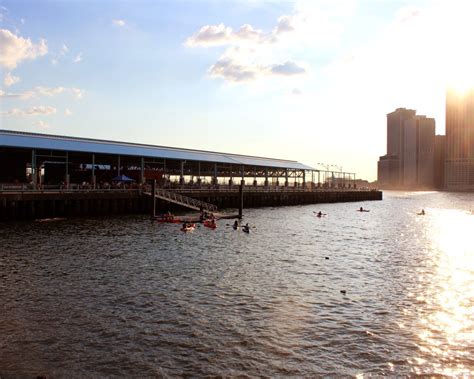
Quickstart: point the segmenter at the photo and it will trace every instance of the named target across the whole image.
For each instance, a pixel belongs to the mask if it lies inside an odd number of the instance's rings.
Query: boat
[[[212,229],[216,229],[217,227],[217,226],[214,220],[205,220],[203,223],[205,227],[211,228]]]
[[[195,224],[187,224],[187,225],[182,227],[180,230],[184,232],[186,232],[193,231],[195,228]]]

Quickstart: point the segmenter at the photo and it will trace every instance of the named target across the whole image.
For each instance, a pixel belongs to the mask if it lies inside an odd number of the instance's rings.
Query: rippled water
[[[275,376],[437,375],[474,376],[474,216],[468,212],[474,208],[474,194],[391,192],[380,202],[348,203],[245,210],[245,221],[254,226],[250,234],[235,231],[221,220],[216,231],[201,227],[190,233],[181,233],[178,225],[151,224],[145,216],[107,219],[68,220],[64,222],[0,224],[0,377],[92,377]],[[328,217],[317,219],[312,211],[328,212]],[[355,212],[361,206],[371,209],[368,213]],[[424,207],[427,216],[415,215]]]

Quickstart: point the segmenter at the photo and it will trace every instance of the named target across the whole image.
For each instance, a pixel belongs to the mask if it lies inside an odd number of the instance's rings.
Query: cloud
[[[14,108],[8,111],[4,111],[0,112],[0,115],[11,116],[28,116],[47,115],[56,114],[58,110],[54,107],[50,106],[35,106],[28,109],[22,109]]]
[[[231,82],[247,82],[256,80],[262,77],[277,76],[286,76],[288,77],[296,75],[306,74],[308,70],[292,61],[287,61],[281,64],[266,65],[250,64],[243,63],[228,56],[223,56],[213,65],[209,68],[208,73],[211,77],[219,77]]]
[[[26,91],[19,93],[13,93],[2,91],[0,89],[0,98],[17,98],[22,100],[26,100],[31,98],[35,96],[35,92],[30,90],[31,91]]]
[[[222,23],[218,25],[207,25],[203,26],[200,30],[187,39],[185,43],[187,47],[205,46],[220,45],[228,43],[230,41],[232,33],[232,29],[229,27],[227,27]]]
[[[233,82],[241,82],[255,80],[259,73],[260,69],[257,67],[246,66],[238,63],[234,61],[230,58],[222,58],[209,68],[208,72],[211,77],[220,77],[226,80]]]
[[[46,122],[41,120],[38,120],[33,123],[34,126],[40,129],[49,129],[50,127],[49,123]]]
[[[60,54],[62,55],[66,55],[69,51],[69,49],[67,45],[63,43]]]
[[[42,97],[40,96],[52,97],[61,94],[70,94],[78,99],[82,99],[85,93],[85,90],[73,87],[70,88],[66,87],[49,87],[37,86],[31,90],[18,93],[7,93],[3,91],[0,94],[0,98],[12,98],[29,99],[35,97]]]
[[[52,59],[51,60],[51,64],[53,65],[57,65],[58,64],[58,60],[54,58]]]
[[[15,69],[19,63],[24,60],[33,60],[44,55],[49,51],[45,40],[41,39],[37,44],[32,43],[30,39],[26,39],[16,35],[6,29],[0,29],[0,65],[8,69]]]
[[[112,23],[116,26],[122,27],[126,24],[124,20],[120,19],[116,19],[112,20]]]
[[[290,76],[304,74],[308,71],[304,68],[305,67],[300,66],[294,62],[290,61],[286,61],[285,63],[272,65],[270,68],[271,73],[277,75]]]
[[[65,115],[67,116],[71,116],[73,114],[72,111],[70,111],[67,107],[65,110]]]
[[[11,75],[11,74],[9,71],[5,76],[4,80],[3,82],[6,87],[8,87],[20,81],[20,77]]]
[[[308,73],[308,68],[294,61],[307,56],[310,49],[322,48],[331,49],[335,48],[344,29],[342,19],[347,18],[353,13],[354,0],[346,0],[341,2],[323,1],[314,2],[302,1],[297,2],[293,12],[279,16],[274,27],[268,31],[260,30],[249,24],[242,25],[237,31],[222,23],[215,25],[205,25],[185,40],[185,45],[190,48],[216,46],[225,46],[225,51],[207,71],[210,77],[219,77],[232,82],[249,82],[264,76],[283,77],[292,77]]]
[[[76,56],[74,59],[74,63],[78,63],[82,61],[82,52],[77,55]]]
[[[290,32],[295,31],[295,27],[293,25],[294,22],[293,17],[287,15],[283,15],[285,16],[281,16],[278,20],[278,23],[274,32],[277,35]]]

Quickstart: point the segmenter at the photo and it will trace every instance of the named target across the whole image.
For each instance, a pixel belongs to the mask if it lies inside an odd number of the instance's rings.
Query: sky
[[[463,86],[472,78],[474,63],[472,46],[474,2],[466,1],[327,0],[295,1],[250,0],[84,1],[0,0],[0,128],[14,130],[144,143],[296,160],[316,168],[328,167],[356,173],[358,178],[376,180],[378,157],[386,153],[386,114],[400,107],[410,108],[436,119],[436,134],[444,134],[446,86]]]

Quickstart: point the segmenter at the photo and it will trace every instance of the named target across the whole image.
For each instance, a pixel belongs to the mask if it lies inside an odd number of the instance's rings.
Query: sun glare
[[[427,307],[421,314],[420,323],[423,327],[419,334],[420,342],[419,349],[429,354],[433,358],[420,367],[428,365],[431,373],[434,369],[440,375],[474,375],[474,371],[467,367],[455,363],[465,359],[469,354],[469,348],[474,342],[474,324],[471,317],[474,297],[474,287],[472,283],[474,275],[474,237],[472,233],[474,226],[474,217],[470,214],[455,210],[441,210],[433,216],[433,222],[429,225],[433,250],[437,256],[433,258],[436,266],[435,274],[429,278],[428,303]]]

